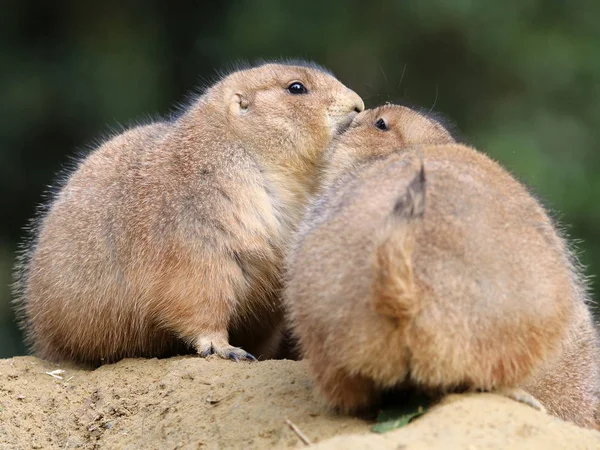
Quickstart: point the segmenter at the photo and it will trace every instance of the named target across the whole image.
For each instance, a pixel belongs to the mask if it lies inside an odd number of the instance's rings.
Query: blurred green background
[[[0,175],[2,220],[0,224],[0,358],[25,353],[9,304],[9,286],[15,249],[23,228],[54,176],[76,151],[87,148],[113,128],[158,115],[168,116],[188,93],[233,61],[295,56],[316,61],[330,68],[346,84],[358,92],[370,107],[388,101],[400,101],[440,112],[454,122],[464,139],[496,158],[531,187],[566,226],[571,238],[583,241],[578,245],[589,276],[600,272],[600,124],[600,3],[596,0],[508,0],[500,2],[461,0],[399,1],[279,1],[271,0],[168,2],[40,2],[4,0],[0,17]]]

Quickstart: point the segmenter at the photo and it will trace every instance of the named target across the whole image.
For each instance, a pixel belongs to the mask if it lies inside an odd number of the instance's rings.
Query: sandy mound
[[[398,448],[409,449],[432,448],[541,448],[600,448],[600,432],[586,430],[545,415],[517,402],[489,394],[450,396],[443,403],[403,429],[380,435],[370,432],[371,422],[328,414],[312,391],[305,364],[291,361],[269,361],[257,363],[237,363],[211,358],[207,360],[192,357],[161,360],[127,360],[92,371],[81,370],[73,367],[59,367],[31,357],[0,360],[0,448],[201,448],[291,448],[304,446],[284,420],[289,419],[319,448]],[[54,374],[62,378],[46,374],[59,369],[65,370]]]

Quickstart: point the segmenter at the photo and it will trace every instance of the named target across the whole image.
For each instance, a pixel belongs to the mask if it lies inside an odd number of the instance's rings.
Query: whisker
[[[433,110],[437,102],[438,98],[439,85],[436,82],[436,92],[434,102],[430,109],[428,113],[431,113]]]
[[[371,95],[363,97],[363,100],[368,100],[372,98],[380,97],[382,95],[380,94],[374,94],[372,95]]]
[[[401,75],[400,80],[395,90],[396,90],[397,92],[400,87],[404,77],[406,69],[407,69],[407,63],[406,63],[403,68],[402,74]]]
[[[381,65],[379,65],[381,71],[384,77],[384,79],[386,83],[386,87],[389,88],[388,80],[386,75]]]

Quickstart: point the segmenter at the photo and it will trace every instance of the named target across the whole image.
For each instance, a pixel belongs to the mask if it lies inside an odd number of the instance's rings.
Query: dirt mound
[[[600,448],[600,432],[586,430],[545,415],[517,402],[489,394],[450,396],[443,403],[403,429],[379,435],[370,432],[372,422],[329,414],[314,393],[303,362],[269,361],[257,363],[236,363],[211,357],[205,360],[193,357],[158,360],[127,360],[91,371],[65,366],[59,367],[32,357],[19,357],[0,361],[0,448],[166,448],[291,448],[305,446],[286,422],[287,418],[319,448],[541,448]]]

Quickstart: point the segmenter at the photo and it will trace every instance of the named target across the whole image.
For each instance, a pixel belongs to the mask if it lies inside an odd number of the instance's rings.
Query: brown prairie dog
[[[386,106],[358,114],[346,133],[336,140],[328,154],[324,187],[310,206],[289,256],[285,302],[302,353],[308,360],[318,388],[332,407],[351,413],[375,405],[384,389],[410,385],[434,392],[468,389],[496,390],[521,388],[539,400],[550,413],[585,426],[594,426],[600,384],[597,335],[586,303],[586,288],[567,248],[539,203],[498,164],[472,148],[456,144],[440,126],[408,109],[397,106]]]
[[[81,162],[39,221],[30,250],[25,252],[16,272],[16,303],[35,354],[50,360],[71,360],[94,365],[134,356],[163,356],[191,348],[203,356],[213,353],[228,359],[254,359],[251,353],[269,358],[277,345],[282,312],[279,294],[282,259],[292,233],[300,218],[308,195],[314,188],[315,172],[323,152],[338,133],[364,108],[361,98],[326,71],[310,63],[267,64],[230,74],[207,90],[179,118],[171,122],[132,129],[104,143]]]

